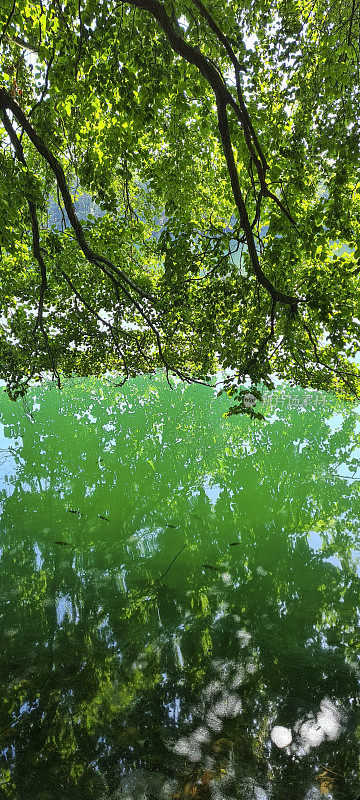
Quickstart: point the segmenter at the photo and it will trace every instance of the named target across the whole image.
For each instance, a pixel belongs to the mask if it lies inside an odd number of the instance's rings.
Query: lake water
[[[98,800],[109,797],[120,800],[278,800],[355,799],[360,792],[359,769],[360,715],[359,703],[360,505],[360,409],[310,392],[278,389],[266,423],[245,417],[222,418],[228,404],[203,386],[169,388],[164,379],[141,379],[121,388],[104,381],[71,382],[62,390],[36,390],[23,406],[0,395],[0,501],[0,629],[0,797],[12,800]]]

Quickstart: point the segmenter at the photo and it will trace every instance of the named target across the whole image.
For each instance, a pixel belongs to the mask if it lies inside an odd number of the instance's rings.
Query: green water
[[[1,529],[0,540],[0,679],[0,797],[21,800],[90,800],[110,797],[124,800],[207,799],[310,800],[326,796],[347,800],[358,796],[360,721],[359,699],[360,505],[360,475],[360,410],[295,390],[281,393],[267,423],[252,422],[247,418],[221,418],[227,404],[203,387],[176,387],[172,392],[163,380],[138,380],[122,389],[105,382],[70,383],[60,394],[55,390],[36,392],[23,408],[0,395],[0,418],[4,427],[0,445]]]

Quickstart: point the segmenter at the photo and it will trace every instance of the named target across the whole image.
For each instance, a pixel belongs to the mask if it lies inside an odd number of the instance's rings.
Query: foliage
[[[349,0],[285,0],[210,0],[205,8],[201,0],[114,0],[110,3],[99,0],[3,0],[0,11],[1,117],[0,185],[1,305],[0,352],[1,373],[13,398],[24,394],[29,383],[51,373],[59,383],[62,376],[118,371],[123,378],[163,368],[186,379],[207,381],[218,367],[228,370],[236,409],[244,410],[241,393],[246,386],[271,388],[273,374],[302,386],[335,391],[347,398],[359,394],[359,371],[353,361],[359,349],[360,200],[359,179],[359,7]],[[85,191],[104,213],[80,223],[74,211],[74,198]],[[47,209],[51,196],[64,208],[65,230],[49,227]]]

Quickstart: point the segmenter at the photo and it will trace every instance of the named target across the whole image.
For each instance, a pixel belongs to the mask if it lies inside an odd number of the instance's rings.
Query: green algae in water
[[[36,389],[25,408],[0,396],[3,433],[0,448],[1,491],[0,584],[1,599],[0,796],[12,800],[67,800],[111,798],[160,800],[164,798],[312,800],[327,793],[338,800],[357,796],[359,789],[359,514],[359,417],[356,409],[328,399],[313,403],[314,394],[294,390],[278,393],[279,403],[268,422],[253,423],[247,418],[221,418],[227,405],[203,387],[177,386],[172,392],[164,381],[139,379],[121,389],[99,381],[71,382],[61,392]]]

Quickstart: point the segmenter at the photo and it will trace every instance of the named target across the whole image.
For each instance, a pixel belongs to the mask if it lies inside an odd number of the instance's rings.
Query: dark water
[[[359,691],[360,411],[313,394],[292,390],[278,395],[279,408],[265,424],[245,418],[221,418],[227,404],[202,387],[169,389],[162,379],[151,384],[143,378],[122,389],[98,382],[73,383],[62,391],[38,391],[24,408],[0,395],[0,414],[4,427],[0,455],[1,496],[0,571],[1,684],[0,701],[0,797],[27,800],[90,800],[109,797],[125,800],[245,799],[310,800],[326,796],[344,800],[359,795]]]

